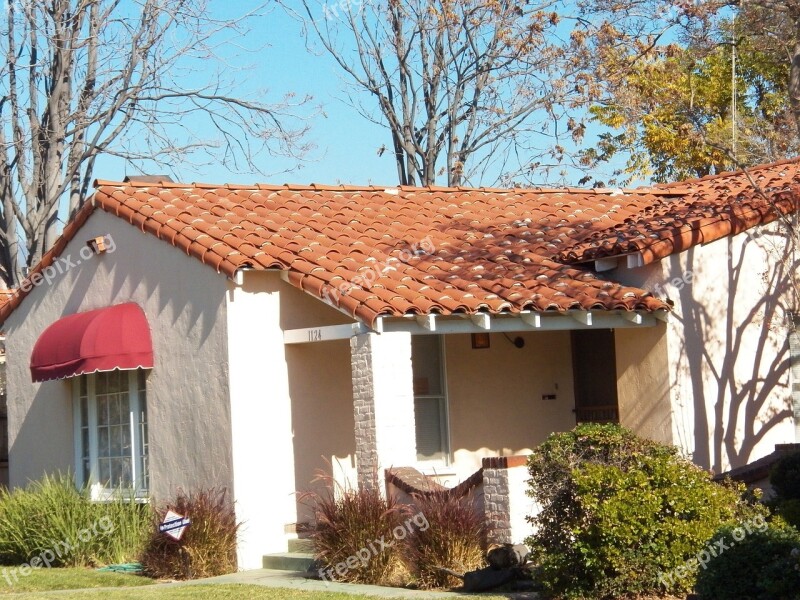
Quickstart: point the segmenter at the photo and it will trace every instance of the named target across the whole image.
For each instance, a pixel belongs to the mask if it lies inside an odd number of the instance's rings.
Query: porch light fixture
[[[86,244],[92,251],[94,253],[98,255],[105,253],[108,249],[108,244],[106,240],[108,236],[98,236],[87,241]]]
[[[490,348],[490,335],[487,331],[487,333],[471,333],[471,343],[473,349],[485,349]]]

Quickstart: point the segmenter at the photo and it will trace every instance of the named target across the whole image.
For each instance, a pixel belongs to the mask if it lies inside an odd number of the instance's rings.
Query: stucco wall
[[[165,500],[178,486],[188,490],[202,486],[232,486],[225,307],[226,278],[189,256],[122,221],[97,210],[64,252],[76,262],[87,239],[110,233],[116,250],[81,262],[48,284],[37,286],[4,324],[7,334],[10,485],[17,486],[57,470],[74,470],[73,419],[70,381],[60,381],[31,384],[29,361],[34,343],[47,326],[66,315],[129,301],[139,303],[148,318],[153,340],[155,364],[147,382],[150,449],[151,494]]]
[[[528,454],[552,432],[569,430],[575,426],[571,346],[569,331],[510,333],[512,339],[520,335],[525,341],[525,348],[517,348],[501,333],[492,333],[490,339],[490,349],[471,349],[471,335],[450,335],[446,337],[445,351],[451,447],[455,459],[452,468],[456,475],[445,484],[452,485],[464,479],[480,468],[482,457]],[[542,395],[556,394],[556,400],[543,400]]]
[[[319,470],[330,472],[332,465],[339,481],[354,474],[353,456],[355,448],[349,341],[345,340],[301,345],[284,345],[283,330],[348,322],[345,316],[281,280],[279,273],[247,271],[241,287],[231,282],[228,304],[235,488],[238,514],[246,521],[239,553],[240,567],[260,567],[261,554],[286,551],[287,534],[294,523],[309,521],[309,510],[299,494],[310,489]]]
[[[622,328],[615,330],[615,346],[617,377],[617,386],[620,423],[643,436],[664,443],[673,444],[672,415],[669,391],[670,381],[668,365],[666,324],[659,322],[656,327]]]
[[[789,282],[793,262],[788,261],[780,225],[773,224],[689,250],[643,268],[633,269],[619,268],[608,274],[614,279],[651,290],[674,302],[674,310],[666,329],[674,440],[697,464],[720,471],[745,464],[771,452],[777,443],[794,441],[790,399],[787,312],[792,306]]]

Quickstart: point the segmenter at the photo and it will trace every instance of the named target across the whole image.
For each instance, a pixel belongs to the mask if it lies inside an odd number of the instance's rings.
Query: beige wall
[[[609,274],[610,278],[651,290],[674,302],[674,310],[666,329],[671,398],[673,439],[695,462],[718,472],[748,463],[773,451],[776,443],[794,441],[790,394],[787,313],[794,306],[791,295],[790,277],[793,270],[792,262],[786,260],[785,241],[779,225],[773,224],[736,236],[700,246],[640,269],[618,268]]]
[[[355,441],[349,340],[344,340],[284,346],[281,338],[281,350],[288,379],[288,396],[291,402],[290,428],[292,437],[294,492],[319,491],[324,484],[320,481],[312,483],[321,472],[333,473],[340,485],[355,484]],[[279,296],[279,320],[281,330],[350,323],[352,319],[281,280],[278,273],[250,274],[261,279],[263,286]],[[296,504],[295,517],[286,523],[310,521],[310,510],[306,502],[296,495],[291,498]],[[272,454],[270,460],[286,461],[288,456]]]
[[[615,329],[615,345],[618,399],[620,423],[642,436],[664,443],[672,444],[672,414],[669,391],[670,380],[668,366],[666,325],[660,321],[656,327],[630,328]]]
[[[19,486],[50,471],[74,469],[73,422],[70,382],[60,381],[32,384],[28,367],[33,345],[45,328],[62,316],[129,301],[142,305],[150,325],[156,362],[147,383],[150,442],[151,493],[163,500],[179,486],[187,489],[213,485],[232,486],[225,307],[226,279],[205,265],[115,217],[96,211],[64,252],[76,261],[87,239],[110,233],[116,247],[114,252],[92,257],[54,279],[35,288],[6,322],[8,369],[8,406],[11,486]]]
[[[571,347],[569,331],[508,334],[512,338],[520,336],[526,341],[523,349],[516,348],[502,333],[491,333],[489,349],[471,349],[471,335],[446,335],[445,354],[451,442],[456,476],[449,484],[462,480],[480,468],[482,457],[523,454],[528,453],[552,432],[569,430],[575,426]],[[542,394],[557,394],[556,400],[542,400]]]

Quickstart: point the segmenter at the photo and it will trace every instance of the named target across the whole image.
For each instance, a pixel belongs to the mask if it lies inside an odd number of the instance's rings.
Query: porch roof
[[[375,329],[382,318],[415,315],[467,316],[598,311],[653,313],[670,309],[666,303],[645,290],[623,285],[578,263],[594,261],[597,272],[616,265],[620,257],[633,267],[773,220],[800,207],[800,161],[794,160],[689,182],[628,190],[443,188],[270,185],[240,186],[141,181],[116,182],[98,181],[95,195],[64,230],[64,235],[31,273],[31,277],[53,262],[96,206],[167,242],[231,278],[243,269],[281,270],[288,282]],[[25,287],[0,308],[2,322],[26,295]],[[752,177],[761,190],[754,189],[747,177]]]

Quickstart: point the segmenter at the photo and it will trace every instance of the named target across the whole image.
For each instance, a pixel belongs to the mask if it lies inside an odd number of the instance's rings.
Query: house
[[[526,454],[552,432],[571,429],[577,421],[617,421],[655,440],[676,444],[697,463],[718,472],[748,463],[798,438],[800,349],[794,334],[796,256],[791,231],[800,202],[800,161],[788,161],[696,180],[636,189],[492,189],[269,185],[242,186],[143,181],[97,181],[94,194],[0,312],[7,336],[8,413],[11,487],[56,470],[70,470],[100,498],[119,485],[149,499],[167,499],[175,490],[220,485],[231,488],[245,526],[239,549],[241,568],[256,567],[264,553],[285,551],[287,538],[311,516],[295,492],[311,488],[318,469],[330,470],[339,482],[384,487],[402,494],[440,485],[460,493],[473,489],[504,538],[518,541],[530,506],[524,495]]]

